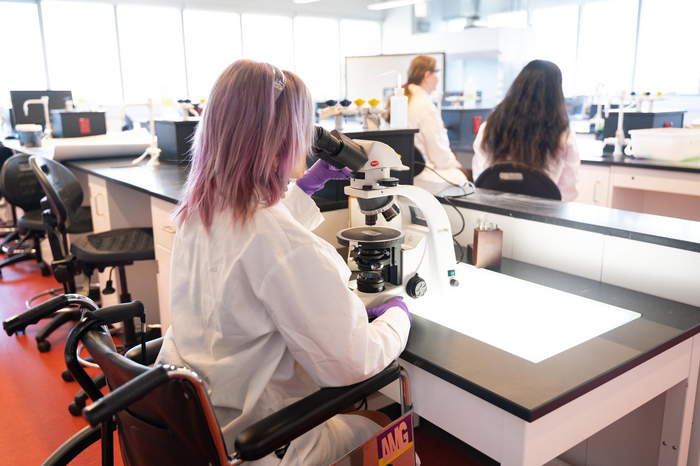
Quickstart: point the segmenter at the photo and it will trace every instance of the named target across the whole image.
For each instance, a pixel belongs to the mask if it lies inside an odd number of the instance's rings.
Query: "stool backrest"
[[[83,192],[79,182],[73,173],[60,163],[38,156],[32,156],[29,160],[33,171],[41,187],[42,191],[46,196],[52,213],[56,216],[59,227],[67,228],[70,226],[71,218],[77,209],[81,206],[83,199]]]
[[[12,150],[6,147],[1,143],[0,144],[0,169],[4,164],[13,154]],[[2,184],[0,180],[0,200],[3,196],[2,195]]]
[[[171,378],[170,381],[156,388],[142,399],[116,414],[122,456],[125,466],[145,466],[159,464],[182,466],[222,466],[222,458],[227,458],[222,436],[205,390],[201,383],[187,378]],[[118,388],[149,369],[119,354],[116,350],[111,336],[103,329],[89,331],[81,338],[84,346],[104,373],[111,391]]]
[[[11,204],[22,209],[26,212],[38,210],[41,208],[40,200],[44,197],[44,193],[29,163],[29,156],[24,154],[17,154],[6,160],[0,171],[0,181],[5,199]]]
[[[561,192],[554,182],[545,174],[522,165],[510,163],[501,163],[490,167],[483,172],[478,178],[475,183],[475,187],[517,194],[521,194],[556,200],[561,200]]]

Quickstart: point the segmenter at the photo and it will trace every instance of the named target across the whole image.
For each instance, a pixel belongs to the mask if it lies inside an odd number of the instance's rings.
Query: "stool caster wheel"
[[[66,382],[73,382],[74,380],[74,379],[71,373],[70,373],[67,369],[63,371],[61,375],[62,379]]]
[[[44,353],[48,352],[51,348],[51,344],[48,340],[45,340],[37,342],[37,347],[39,351],[39,352]]]
[[[39,265],[41,272],[42,276],[50,276],[52,273],[50,266],[44,262],[42,261]]]
[[[71,403],[68,408],[71,415],[75,417],[80,417],[82,414],[82,409],[84,408],[79,407],[75,403]]]

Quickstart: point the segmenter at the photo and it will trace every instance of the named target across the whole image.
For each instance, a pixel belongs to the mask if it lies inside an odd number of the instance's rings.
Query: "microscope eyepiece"
[[[313,150],[313,154],[336,168],[341,169],[347,167],[356,172],[360,170],[367,162],[368,158],[363,148],[352,140],[336,130],[329,132],[321,127],[316,126],[316,141]]]

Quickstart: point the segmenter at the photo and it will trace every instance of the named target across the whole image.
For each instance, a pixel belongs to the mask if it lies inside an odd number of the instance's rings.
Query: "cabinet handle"
[[[599,204],[597,197],[598,186],[600,185],[600,181],[596,181],[594,185],[593,194],[593,200],[594,204]]]
[[[171,234],[175,234],[176,232],[173,228],[167,225],[162,226],[160,228],[164,231]]]
[[[101,207],[101,202],[99,199],[103,197],[103,193],[97,193],[94,199],[95,199],[95,213],[99,216],[104,216],[105,214],[101,212],[100,205]]]

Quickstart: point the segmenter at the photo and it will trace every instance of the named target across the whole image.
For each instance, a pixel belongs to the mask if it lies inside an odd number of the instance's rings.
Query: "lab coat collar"
[[[409,88],[412,94],[414,95],[419,94],[429,97],[429,94],[422,86],[414,84],[409,84]]]

